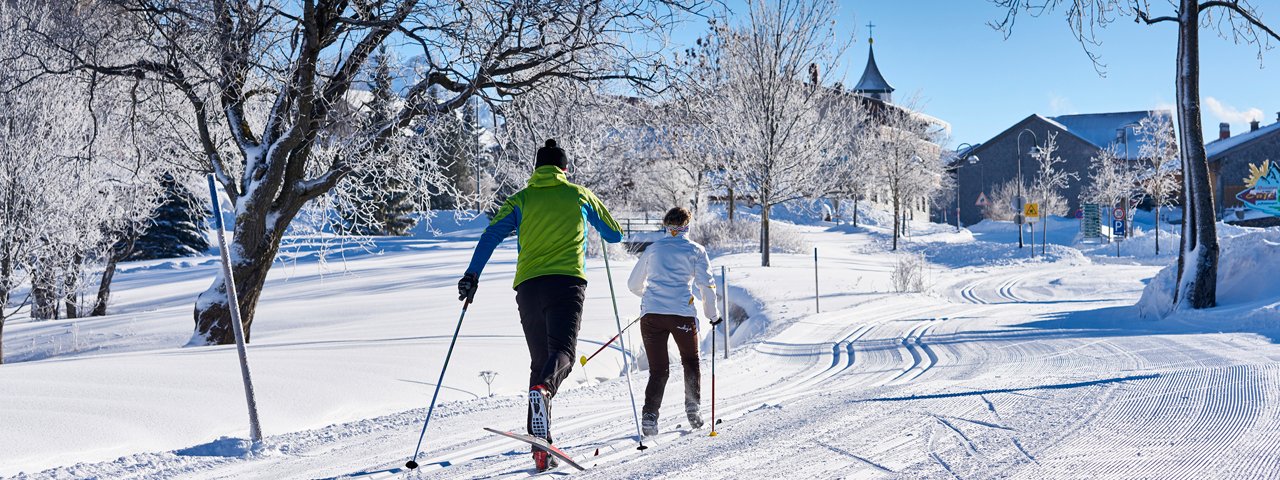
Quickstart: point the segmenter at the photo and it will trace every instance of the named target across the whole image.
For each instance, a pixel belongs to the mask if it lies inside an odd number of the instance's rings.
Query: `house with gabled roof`
[[[1031,148],[1044,144],[1049,135],[1055,135],[1058,148],[1057,153],[1065,162],[1061,168],[1078,176],[1061,193],[1072,211],[1080,207],[1080,197],[1089,184],[1089,167],[1092,159],[1106,149],[1112,149],[1119,157],[1139,162],[1139,146],[1146,140],[1137,133],[1137,125],[1142,119],[1159,115],[1172,115],[1167,111],[1135,111],[1066,115],[1050,117],[1033,114],[1016,123],[989,140],[958,152],[950,168],[956,178],[961,223],[967,225],[977,223],[984,218],[982,203],[990,201],[997,187],[1018,178],[1020,173],[1028,185],[1039,169],[1031,154]],[[952,204],[947,212],[954,212],[956,206]],[[1013,205],[993,207],[1014,209]]]

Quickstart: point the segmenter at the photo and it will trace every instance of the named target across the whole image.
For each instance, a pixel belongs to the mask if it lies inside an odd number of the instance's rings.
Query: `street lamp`
[[[1024,196],[1023,187],[1024,181],[1022,171],[1022,159],[1021,138],[1024,133],[1030,133],[1037,145],[1038,143],[1038,138],[1034,132],[1028,128],[1024,128],[1017,136],[1017,162],[1018,186],[1018,196],[1016,208],[1015,218],[1019,231],[1019,248],[1024,248],[1023,233],[1023,227],[1024,219],[1022,214],[1024,209]]]
[[[957,158],[954,164],[954,170],[956,174],[956,204],[955,208],[956,220],[956,231],[959,232],[961,228],[960,211],[961,206],[960,201],[960,167],[963,163],[962,159]],[[972,144],[966,142],[958,146],[956,150],[957,154],[962,151],[972,151],[974,147]],[[978,164],[979,158],[975,155],[969,155],[966,160],[970,164]],[[983,187],[980,183],[979,188]]]

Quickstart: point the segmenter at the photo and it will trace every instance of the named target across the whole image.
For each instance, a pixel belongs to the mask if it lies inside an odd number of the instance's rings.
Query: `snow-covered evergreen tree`
[[[157,209],[146,231],[132,243],[132,248],[121,244],[116,247],[131,252],[125,257],[129,260],[138,260],[181,257],[199,255],[209,250],[210,244],[205,232],[205,224],[210,212],[203,206],[203,201],[171,174],[166,173],[158,180],[164,189],[164,199]]]

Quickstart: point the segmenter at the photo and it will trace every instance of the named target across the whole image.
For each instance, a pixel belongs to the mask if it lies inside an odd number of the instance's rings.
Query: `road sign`
[[[976,206],[983,207],[989,206],[990,203],[984,192],[979,194],[979,196],[975,204]]]
[[[1117,220],[1125,220],[1125,210],[1122,208],[1114,208],[1112,214],[1113,212],[1113,218]]]
[[[1102,234],[1101,215],[1099,205],[1095,204],[1084,204],[1081,209],[1082,218],[1081,219],[1081,229],[1083,237],[1089,239],[1096,239],[1101,238]]]
[[[1117,219],[1113,221],[1113,237],[1121,237],[1125,235],[1125,220],[1121,219]]]
[[[1040,216],[1038,203],[1028,203],[1024,205],[1023,214],[1026,217],[1028,222],[1038,222]]]

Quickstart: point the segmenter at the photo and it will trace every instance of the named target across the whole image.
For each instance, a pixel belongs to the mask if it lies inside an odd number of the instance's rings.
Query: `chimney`
[[[1256,131],[1260,128],[1260,121],[1256,120],[1254,120],[1250,122],[1250,130],[1251,132]]]
[[[1230,138],[1231,135],[1230,130],[1230,124],[1226,122],[1220,123],[1220,128],[1219,139],[1222,140]]]
[[[815,63],[811,63],[809,67],[810,83],[812,85],[817,85],[819,80],[819,68]]]
[[[1280,123],[1280,112],[1277,112],[1277,123]]]

